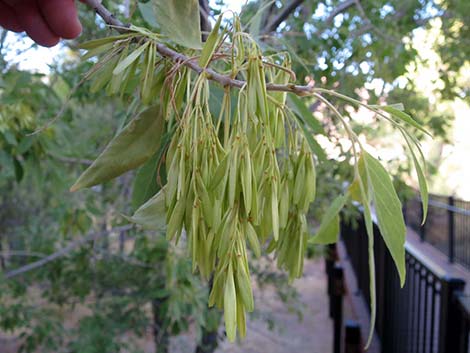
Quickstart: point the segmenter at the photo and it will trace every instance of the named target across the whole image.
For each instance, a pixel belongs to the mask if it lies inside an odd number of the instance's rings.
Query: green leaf
[[[260,1],[260,3],[259,7],[257,11],[253,16],[246,24],[247,27],[249,24],[249,32],[252,37],[258,37],[262,29],[261,26],[264,12],[276,1],[274,0],[268,0],[270,1],[264,0],[266,1]]]
[[[154,13],[158,23],[163,33],[176,43],[189,48],[196,49],[201,49],[201,39],[200,22],[199,5],[197,0],[152,0],[154,5]]]
[[[139,2],[138,3],[139,10],[145,22],[154,28],[158,27],[158,25],[153,9],[153,5],[151,1],[145,3]]]
[[[427,131],[417,122],[408,114],[390,105],[386,105],[384,106],[375,106],[376,108],[384,111],[390,114],[394,117],[409,124],[429,136],[433,136]]]
[[[113,48],[115,44],[114,42],[111,42],[89,50],[81,57],[82,62],[88,59],[99,55],[106,52],[107,53]]]
[[[161,142],[161,138],[164,127],[164,120],[161,114],[159,106],[153,106],[144,111],[130,122],[109,144],[101,154],[85,172],[80,177],[75,184],[71,187],[71,191],[75,191],[85,187],[90,187],[104,182],[114,178],[145,163],[155,152]]]
[[[304,135],[311,150],[317,157],[322,162],[326,161],[326,155],[322,148],[318,143],[313,137],[311,132],[309,130],[305,125],[301,118],[295,114],[293,114],[296,122],[297,120],[298,125],[302,130]]]
[[[290,108],[308,125],[314,134],[320,134],[325,135],[325,132],[320,122],[315,118],[310,110],[306,105],[304,101],[295,94],[289,94],[287,98],[287,103]]]
[[[163,179],[161,181],[164,185],[166,176],[165,169],[165,164],[163,163],[159,171],[159,164],[170,140],[172,133],[166,133],[162,138],[162,142],[159,149],[138,171],[134,180],[132,198],[132,205],[133,209],[136,209],[158,192],[160,188],[159,183],[157,183],[157,178],[159,177]]]
[[[400,278],[400,283],[403,287],[405,279],[405,247],[404,247],[406,232],[405,224],[403,219],[402,208],[400,201],[393,186],[390,176],[379,161],[366,152],[363,152],[361,159],[364,164],[366,175],[362,177],[367,179],[378,222],[379,229],[387,247],[388,248],[397,268]]]
[[[340,195],[334,200],[328,209],[323,217],[321,224],[316,236],[310,240],[311,243],[316,244],[330,244],[338,242],[339,228],[339,213],[348,199],[348,195]]]
[[[422,168],[416,155],[413,149],[412,144],[408,136],[404,132],[402,136],[404,136],[412,156],[413,161],[416,171],[418,177],[418,181],[420,190],[421,200],[422,204],[423,214],[422,224],[424,224],[426,220],[428,209],[428,205],[429,199],[427,182]],[[419,149],[419,146],[416,147]]]
[[[115,68],[113,71],[113,75],[117,75],[124,71],[124,70],[136,60],[139,58],[139,57],[150,44],[149,40],[141,46],[135,50],[125,58],[119,62],[119,63]]]
[[[370,201],[369,184],[365,167],[364,159],[360,158],[358,165],[358,169],[359,175],[356,175],[356,179],[363,207],[364,219],[368,241],[368,253],[369,275],[370,304],[371,314],[371,319],[368,337],[365,348],[366,349],[368,348],[372,340],[375,326],[376,316],[376,280],[375,269],[374,246],[374,235],[372,217],[370,206]]]
[[[79,45],[79,49],[81,49],[90,50],[95,48],[100,47],[109,43],[113,43],[116,41],[130,36],[132,34],[122,34],[122,35],[107,37],[96,39],[89,41],[86,42]]]
[[[219,30],[221,22],[223,16],[221,14],[217,21],[207,39],[203,47],[199,61],[199,66],[205,68],[209,64],[212,57],[219,43]]]
[[[156,230],[164,230],[166,227],[166,218],[165,195],[165,186],[155,195],[145,203],[136,211],[132,217],[125,217],[130,221],[140,225],[147,229]]]
[[[378,109],[382,109],[384,107],[390,107],[400,111],[404,111],[405,109],[403,103],[394,103],[396,104],[382,105],[371,105],[369,106]]]
[[[133,209],[137,209],[139,207],[144,203],[153,195],[157,192],[159,188],[157,182],[157,175],[158,151],[141,167],[139,169],[137,173],[133,183],[132,198],[131,204]]]

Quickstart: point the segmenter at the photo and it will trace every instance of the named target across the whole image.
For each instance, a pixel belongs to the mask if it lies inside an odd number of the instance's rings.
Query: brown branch
[[[204,42],[207,38],[208,34],[211,30],[212,28],[211,24],[209,20],[209,16],[210,8],[209,10],[208,0],[199,0],[200,21],[200,25],[202,33],[202,39]]]
[[[282,10],[265,28],[262,32],[262,34],[267,34],[271,32],[274,32],[281,23],[286,20],[289,15],[299,6],[306,0],[292,0],[290,3],[285,6]]]
[[[242,88],[246,83],[245,81],[234,79],[229,76],[221,74],[212,69],[200,67],[196,61],[197,58],[190,58],[160,43],[156,43],[157,52],[162,56],[187,67],[200,74],[204,72],[207,76],[208,79],[219,83],[224,87],[228,86],[238,88]],[[129,31],[128,29],[129,25],[124,24],[111,13],[107,8],[103,6],[99,0],[83,0],[83,2],[93,8],[98,15],[109,25],[114,27],[119,33],[125,33]],[[305,85],[286,84],[286,85],[270,83],[266,83],[266,89],[269,91],[278,91],[294,93],[300,96],[310,95],[313,91],[313,86]],[[295,2],[299,4],[305,0],[294,0],[290,5]]]
[[[133,225],[125,225],[127,226],[117,227],[110,230],[97,233],[93,233],[72,242],[63,248],[37,261],[33,262],[21,267],[11,271],[5,273],[4,278],[9,279],[21,275],[25,273],[43,266],[46,264],[66,255],[79,246],[93,240],[106,235],[113,231],[120,231],[132,229]]]

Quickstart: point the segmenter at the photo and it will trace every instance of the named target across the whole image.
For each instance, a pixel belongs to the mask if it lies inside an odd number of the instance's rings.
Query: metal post
[[[361,346],[361,335],[360,326],[357,322],[352,320],[348,320],[345,324],[345,348],[344,353],[362,353]]]
[[[440,322],[439,333],[439,353],[449,353],[458,352],[459,338],[460,333],[455,327],[455,322],[458,321],[458,307],[456,294],[463,291],[465,287],[465,281],[459,278],[443,277],[441,284],[441,293],[440,314],[439,318]]]
[[[333,340],[333,353],[341,353],[342,330],[343,318],[343,296],[345,291],[344,284],[344,277],[343,268],[337,264],[333,270],[333,294],[332,298],[333,318],[333,327],[334,331]]]
[[[325,266],[326,271],[327,275],[327,292],[329,299],[329,314],[330,318],[333,318],[333,271],[335,263],[338,257],[337,253],[336,244],[331,244],[326,247]]]
[[[454,263],[455,251],[455,237],[454,216],[454,212],[452,208],[453,208],[454,204],[454,200],[453,196],[449,196],[448,199],[448,205],[450,206],[448,210],[448,243],[449,247],[448,252],[448,259],[450,263]]]

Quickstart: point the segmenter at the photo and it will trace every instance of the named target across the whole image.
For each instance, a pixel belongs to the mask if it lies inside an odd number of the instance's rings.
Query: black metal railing
[[[421,201],[418,195],[404,204],[404,214],[407,225],[416,231],[420,236],[422,240],[428,242],[448,256],[449,263],[457,262],[470,269],[470,202],[457,199],[451,196],[445,196],[430,194],[427,220],[425,224],[421,227],[422,213]]]
[[[380,235],[378,227],[374,225],[374,242],[376,273],[377,317],[375,329],[381,344],[381,352],[386,353],[468,353],[469,317],[468,306],[461,304],[466,302],[466,298],[462,296],[465,283],[462,279],[448,277],[443,270],[427,259],[422,257],[419,252],[410,245],[406,244],[406,264],[407,276],[405,285],[401,290],[397,272],[392,259]],[[355,228],[343,222],[341,228],[341,236],[346,248],[347,254],[356,276],[358,288],[352,289],[358,295],[362,295],[368,304],[370,304],[369,275],[367,248],[367,236],[363,220],[359,220]]]
[[[336,244],[327,245],[325,256],[325,268],[327,276],[327,292],[329,299],[329,315],[333,322],[333,353],[358,353],[362,352],[361,330],[359,324],[351,319],[344,321],[343,310],[343,300],[346,293],[346,288],[343,268],[340,264]]]

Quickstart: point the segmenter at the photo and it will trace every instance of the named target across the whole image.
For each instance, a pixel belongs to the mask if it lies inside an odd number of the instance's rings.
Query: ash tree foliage
[[[82,41],[69,44],[76,57],[57,66],[47,78],[21,71],[3,59],[0,92],[0,183],[6,191],[0,221],[10,230],[0,239],[2,262],[0,324],[4,330],[21,330],[21,344],[25,351],[115,352],[123,349],[140,350],[131,337],[142,337],[150,327],[158,353],[169,351],[169,337],[187,329],[188,322],[197,328],[197,352],[212,352],[217,345],[220,315],[223,311],[226,335],[231,342],[246,335],[246,315],[255,309],[252,276],[260,283],[273,280],[271,269],[259,269],[259,263],[274,261],[291,282],[302,275],[304,258],[310,245],[336,243],[339,229],[339,214],[345,205],[361,204],[368,230],[372,321],[376,320],[372,220],[374,216],[398,270],[402,286],[405,280],[404,247],[405,231],[400,202],[390,174],[361,136],[368,133],[375,137],[374,127],[390,126],[401,135],[418,179],[426,215],[427,194],[425,162],[418,141],[428,134],[444,134],[446,121],[425,116],[433,107],[423,103],[419,111],[407,104],[419,101],[411,83],[403,89],[394,82],[416,55],[403,39],[431,21],[440,18],[444,35],[450,38],[437,49],[448,64],[441,73],[446,84],[442,97],[466,96],[466,88],[456,87],[454,78],[468,56],[448,56],[468,30],[464,16],[465,1],[278,1],[253,1],[246,4],[239,15],[202,1],[101,2],[90,0],[80,10],[85,23]],[[330,159],[320,140],[336,141],[345,136],[352,142],[339,159]],[[381,93],[370,92],[370,103],[356,97],[355,90],[378,78],[384,85]],[[352,112],[360,108],[372,112],[377,119],[373,128],[356,123]],[[81,313],[72,329],[62,325],[64,311],[70,313],[73,307],[87,308],[92,314]],[[282,298],[294,296],[286,280],[276,278]],[[18,183],[22,181],[43,191],[34,197]],[[316,219],[318,227],[312,232],[309,214]],[[325,120],[321,121],[311,112],[321,110]],[[48,305],[34,305],[43,296]],[[29,100],[23,99],[26,91],[34,93]],[[36,220],[24,213],[39,212]],[[72,179],[80,170],[83,174],[72,184]],[[16,205],[29,198],[23,210]],[[7,45],[3,31],[1,50]],[[20,220],[19,224],[8,224],[11,218]],[[388,96],[385,106],[378,97]]]

